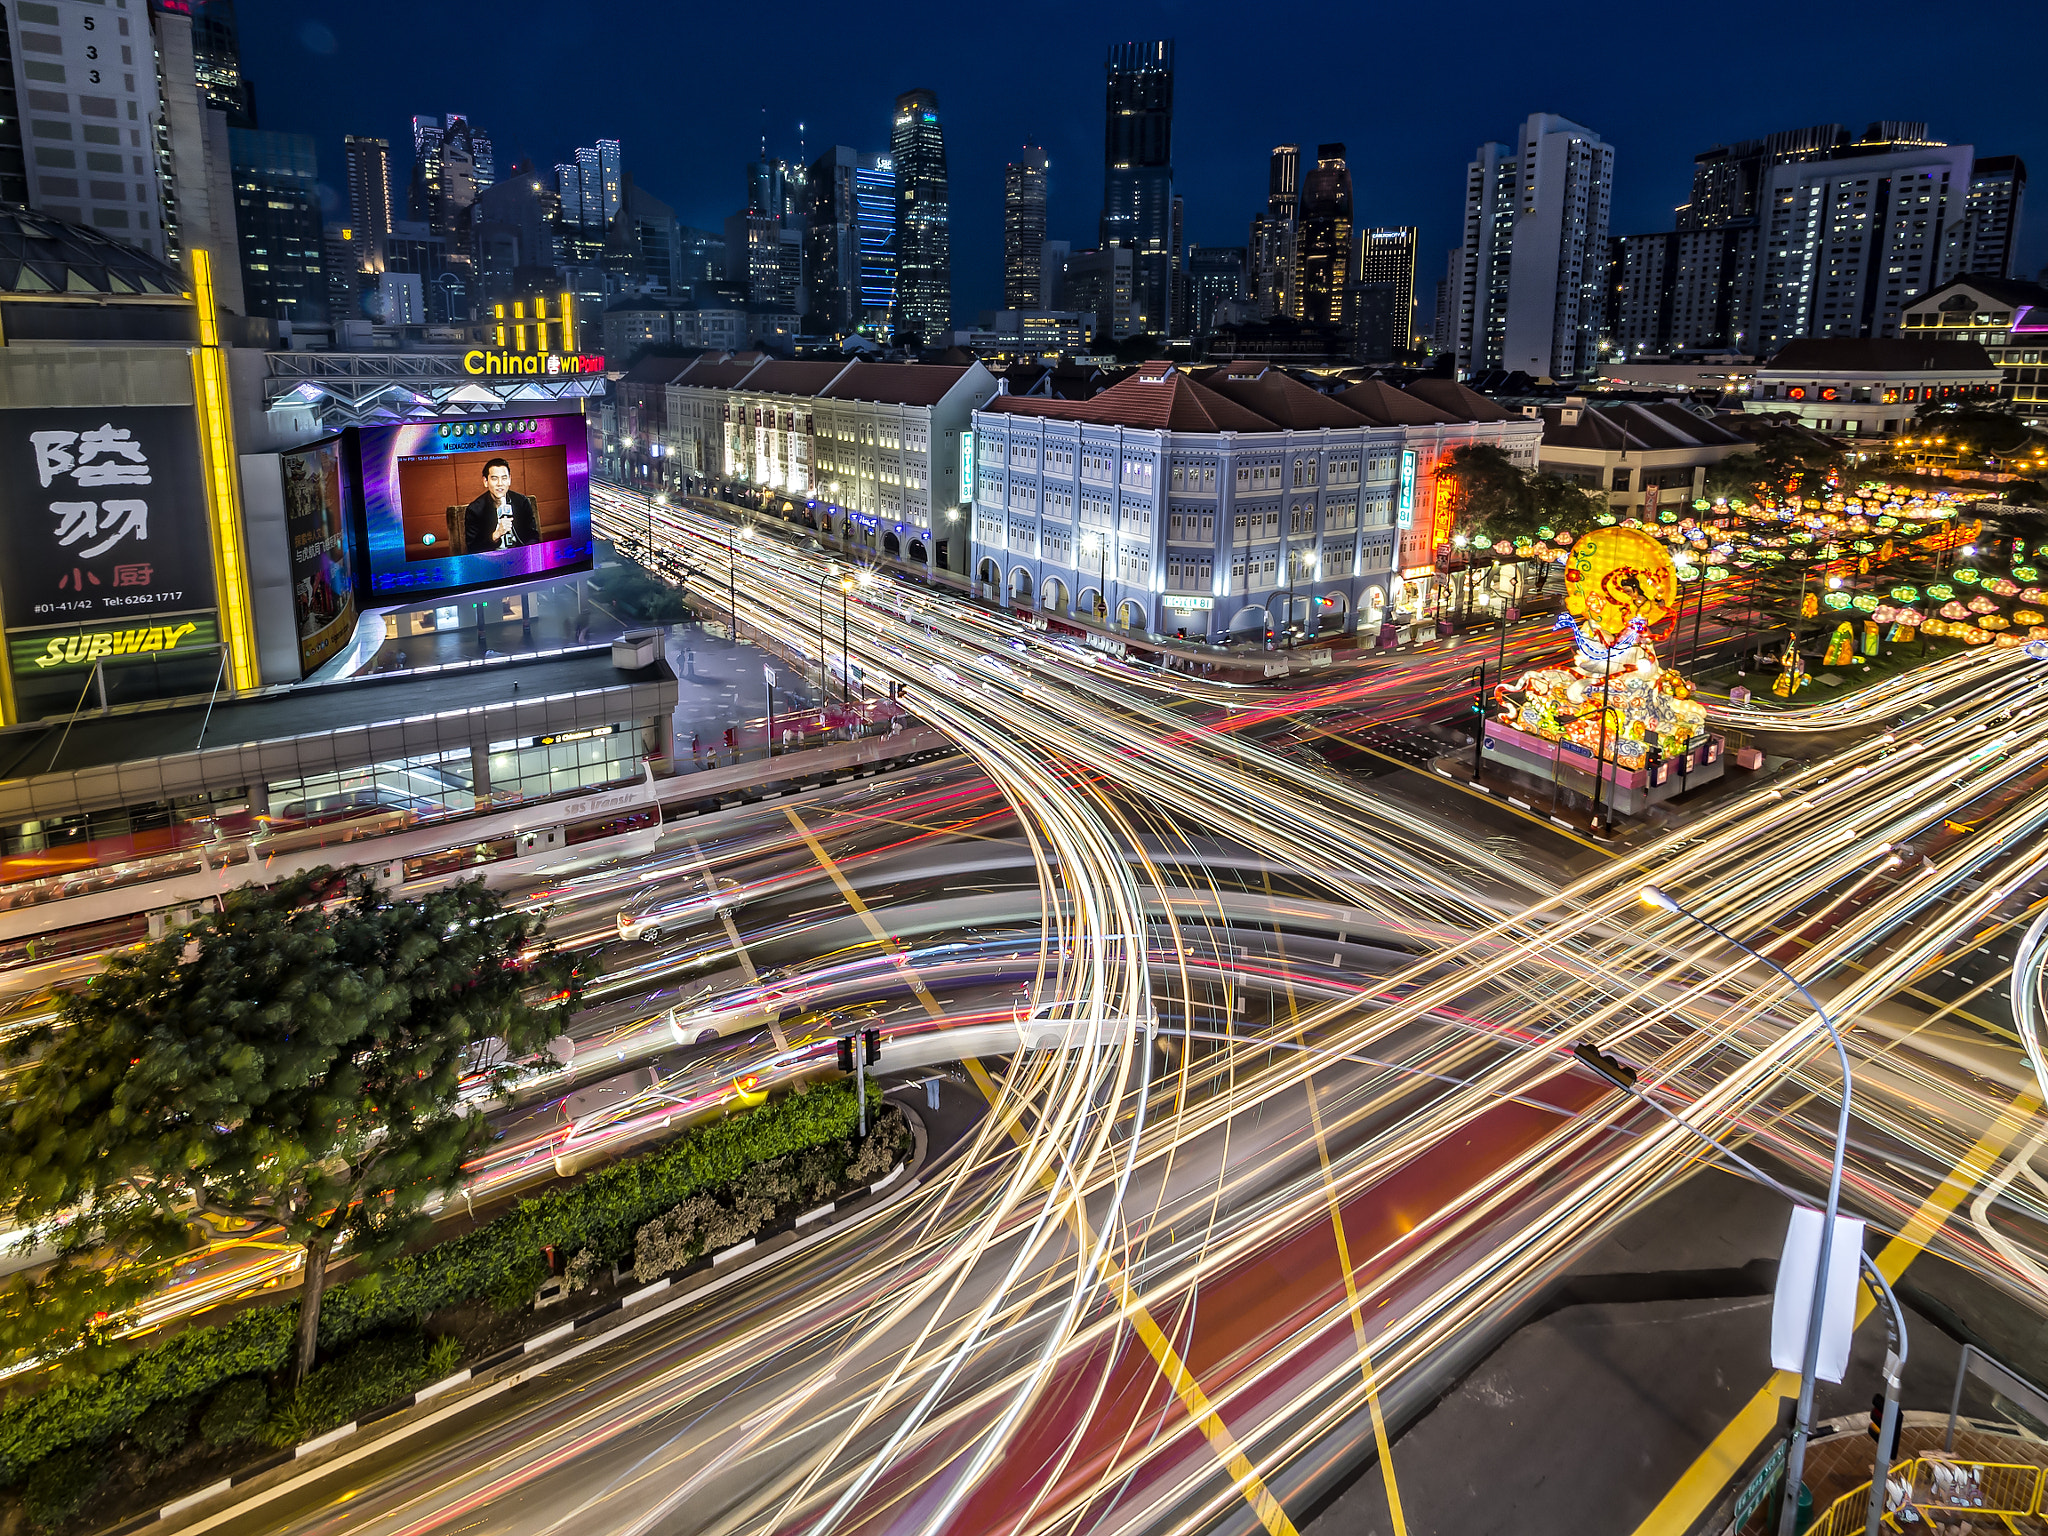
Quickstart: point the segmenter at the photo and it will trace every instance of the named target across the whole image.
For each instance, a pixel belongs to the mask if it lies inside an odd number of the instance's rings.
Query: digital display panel
[[[309,675],[346,645],[353,632],[357,614],[353,568],[348,545],[348,512],[343,490],[342,443],[338,438],[280,455],[287,536],[291,552],[292,590],[302,678]]]
[[[447,594],[591,569],[588,450],[585,423],[579,414],[533,418],[414,423],[359,431],[357,442],[366,567],[360,588],[371,604],[391,604],[416,596]]]

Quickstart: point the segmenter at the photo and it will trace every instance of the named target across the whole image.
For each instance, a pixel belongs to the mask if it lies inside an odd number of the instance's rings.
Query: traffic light
[[[1637,1072],[1617,1058],[1599,1051],[1590,1040],[1582,1040],[1573,1047],[1573,1054],[1583,1065],[1614,1084],[1627,1090],[1633,1090],[1637,1081]]]
[[[1885,1400],[1885,1396],[1881,1391],[1872,1395],[1867,1434],[1875,1442],[1880,1440],[1882,1434]]]
[[[848,1035],[836,1038],[838,1070],[847,1075],[853,1075],[856,1069],[855,1050],[855,1036]]]
[[[862,1037],[865,1043],[864,1063],[871,1065],[878,1063],[881,1040],[881,1034],[879,1028],[869,1028],[862,1031]]]

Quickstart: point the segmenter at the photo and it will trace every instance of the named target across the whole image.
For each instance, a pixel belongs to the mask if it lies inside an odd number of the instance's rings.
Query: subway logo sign
[[[53,635],[46,633],[10,636],[10,658],[16,674],[89,666],[97,662],[176,652],[188,654],[214,648],[220,639],[213,615],[198,615],[123,625],[89,627]]]

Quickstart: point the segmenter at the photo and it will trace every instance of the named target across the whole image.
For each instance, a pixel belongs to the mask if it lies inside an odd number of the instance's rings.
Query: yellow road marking
[[[1187,1366],[1141,1301],[1135,1296],[1122,1269],[1105,1253],[1098,1267],[1135,1334],[1153,1358],[1157,1368],[1230,1475],[1235,1486],[1271,1536],[1299,1536],[1280,1502],[1274,1498]],[[1001,1092],[976,1059],[965,1060],[971,1076],[994,1108]],[[1093,1246],[1086,1216],[1077,1207],[1071,1212],[1083,1252]],[[1012,1114],[1004,1128],[1021,1146],[1028,1139]]]
[[[1693,1528],[1744,1465],[1778,1428],[1781,1400],[1798,1396],[1798,1373],[1777,1371],[1696,1459],[1638,1527],[1633,1536],[1682,1536]],[[1881,1251],[1874,1262],[1887,1281],[1894,1283],[1961,1202],[1976,1186],[2042,1105],[2033,1096],[2023,1095],[2002,1110],[1989,1129],[1946,1176],[1899,1233]],[[1866,1285],[1859,1288],[1856,1319],[1859,1327],[1877,1303]]]
[[[1327,1141],[1316,1093],[1313,1073],[1304,1082],[1313,1132],[1317,1145],[1338,1260],[1343,1279],[1394,1536],[1407,1536],[1405,1516],[1393,1467],[1391,1448],[1379,1396],[1376,1372],[1367,1343],[1362,1308],[1333,1177]],[[1287,964],[1284,936],[1276,923],[1274,933],[1281,964],[1284,991],[1296,1040],[1307,1045],[1300,1026],[1298,1005]],[[1272,895],[1270,872],[1262,876],[1268,897]]]
[[[785,815],[813,856],[873,938],[889,955],[914,995],[931,1018],[940,1019],[944,1017],[943,1011],[910,963],[903,945],[884,929],[826,851],[792,807],[785,807]]]

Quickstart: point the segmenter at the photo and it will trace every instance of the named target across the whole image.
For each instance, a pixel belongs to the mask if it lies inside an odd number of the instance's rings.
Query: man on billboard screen
[[[484,465],[482,475],[485,491],[466,507],[466,552],[475,553],[538,544],[542,540],[535,501],[511,488],[512,468],[508,459],[495,456]]]

